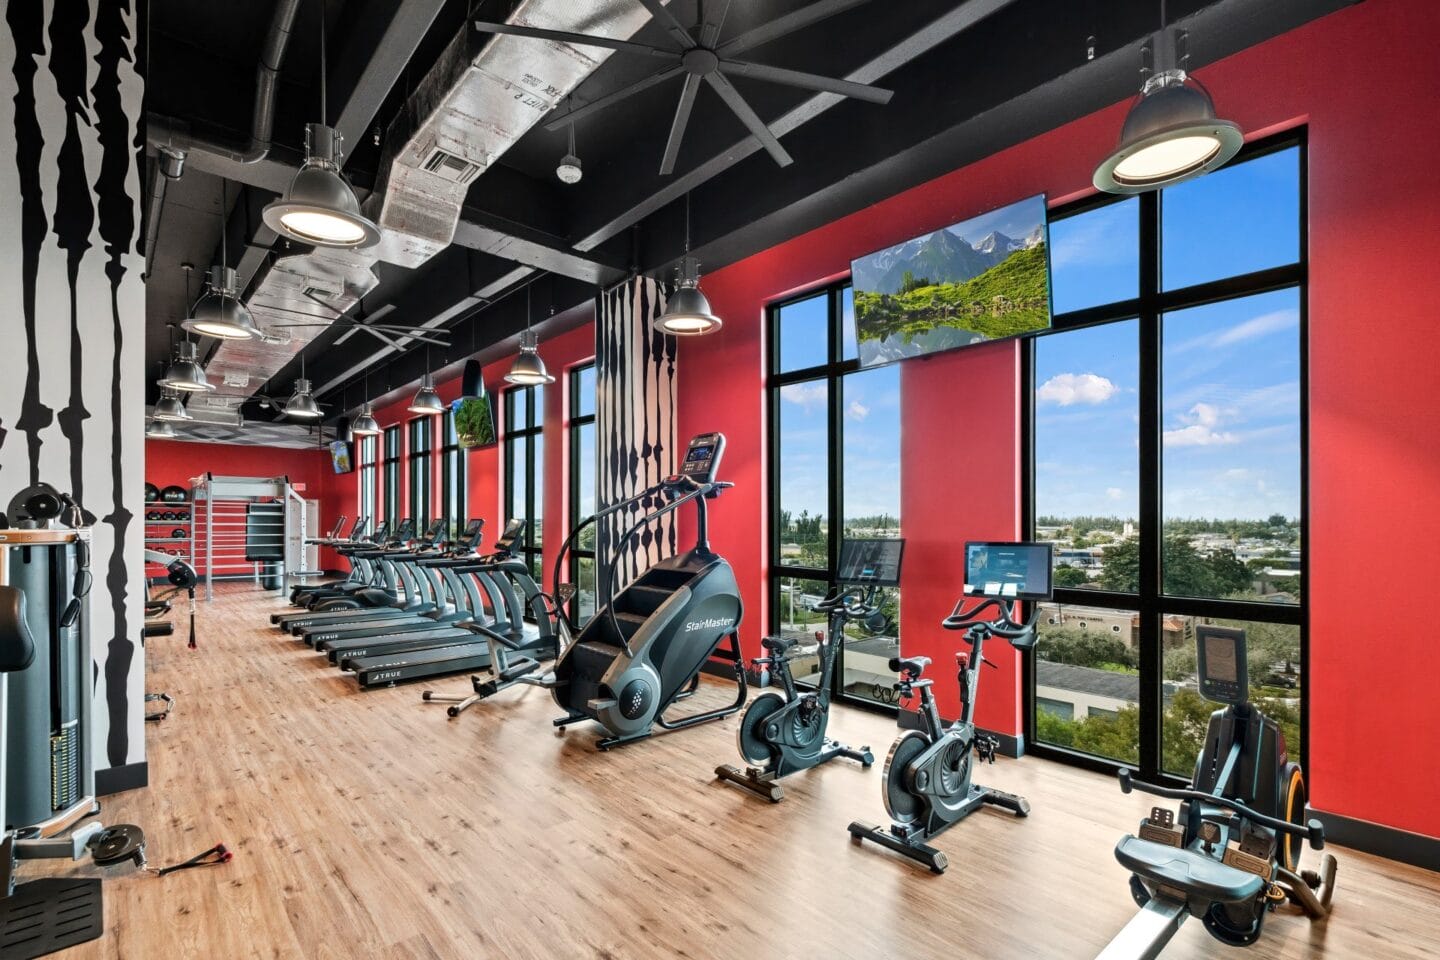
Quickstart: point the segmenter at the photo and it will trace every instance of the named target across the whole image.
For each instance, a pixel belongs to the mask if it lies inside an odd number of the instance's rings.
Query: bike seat
[[[889,662],[889,667],[892,672],[899,673],[908,673],[912,679],[918,678],[932,661],[929,657],[921,656],[906,658],[892,658]]]
[[[1254,900],[1266,886],[1262,877],[1229,866],[1215,858],[1193,850],[1173,847],[1127,835],[1114,848],[1117,861],[1143,880],[1182,891],[1204,902],[1235,903]]]
[[[793,647],[799,642],[798,638],[776,637],[765,637],[761,639],[762,647],[774,655],[779,655],[785,653]]]

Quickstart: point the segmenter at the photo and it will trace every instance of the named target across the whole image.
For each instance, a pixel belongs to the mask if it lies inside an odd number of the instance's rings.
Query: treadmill
[[[487,638],[471,630],[465,630],[470,639],[449,645],[366,656],[350,656],[340,659],[341,668],[353,671],[361,689],[391,685],[412,680],[486,669],[491,659]],[[515,583],[509,576],[496,573],[506,562],[516,558],[525,533],[525,521],[513,518],[507,524],[490,555],[456,562],[451,569],[455,574],[467,576],[487,594],[487,604],[494,613],[496,621],[485,625],[490,629],[505,633],[512,628],[505,618],[521,615],[522,606],[515,594]]]
[[[362,526],[358,534],[353,530],[351,540],[337,542],[331,545],[352,565],[348,578],[313,585],[296,587],[292,592],[291,603],[308,609],[325,600],[343,598],[357,593],[362,590],[380,587],[378,572],[374,565],[358,556],[363,551],[372,551],[390,541],[390,521],[382,521],[372,534],[365,534]],[[295,611],[271,614],[271,624],[282,624]],[[403,521],[396,535],[397,539],[410,539],[410,530],[405,525],[408,521]]]
[[[300,633],[308,644],[323,652],[347,649],[358,640],[361,646],[385,638],[399,638],[423,634],[439,634],[441,639],[453,640],[465,633],[454,628],[456,624],[474,619],[477,613],[458,578],[435,565],[453,561],[474,562],[485,521],[472,518],[458,539],[448,550],[432,555],[422,553],[395,561],[409,581],[421,582],[433,601],[427,604],[432,609],[419,611],[413,617],[384,619],[378,622],[325,624],[301,628]],[[329,659],[334,663],[337,656],[332,652]]]
[[[271,615],[281,629],[299,637],[301,627],[323,623],[359,622],[364,619],[378,620],[390,617],[402,617],[419,611],[425,607],[426,599],[404,592],[405,583],[397,578],[393,560],[433,547],[443,531],[443,520],[431,525],[420,539],[402,548],[393,543],[381,548],[358,548],[351,553],[357,561],[372,565],[377,583],[335,595],[334,599],[353,602],[355,606],[328,610],[314,609],[302,612]],[[410,537],[414,524],[407,519],[401,521],[398,537]]]
[[[348,517],[340,514],[335,524],[329,532],[317,538],[305,538],[305,544],[323,547],[334,547],[354,541],[361,535],[368,522],[368,518],[361,516],[357,518],[348,535],[342,533]],[[297,584],[292,588],[290,597],[291,603],[297,603],[300,596],[322,588],[334,586],[348,581],[349,577],[343,579]]]

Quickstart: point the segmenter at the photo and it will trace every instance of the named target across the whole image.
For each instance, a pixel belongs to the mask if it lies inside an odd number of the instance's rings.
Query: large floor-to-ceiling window
[[[506,519],[519,518],[527,521],[526,536],[521,549],[537,581],[543,583],[542,534],[544,444],[543,435],[543,386],[510,388],[503,393],[505,411],[504,464],[505,473],[504,494]]]
[[[370,529],[374,529],[376,518],[377,446],[377,438],[372,435],[357,437],[355,444],[357,449],[358,481],[357,519],[370,517]]]
[[[431,444],[432,416],[420,416],[409,421],[408,466],[410,514],[415,521],[418,530],[423,530],[432,520],[432,449]]]
[[[810,636],[827,629],[826,616],[814,606],[830,589],[842,537],[868,538],[900,535],[900,381],[898,365],[860,370],[854,332],[852,291],[844,284],[772,306],[769,311],[770,358],[769,394],[771,486],[771,629],[785,634]],[[853,623],[846,629],[835,672],[835,692],[850,698],[889,703],[893,680],[887,661],[898,653],[899,590],[888,590],[884,598],[885,626],[874,631]],[[814,671],[816,660],[794,663],[799,679]]]
[[[383,492],[385,507],[385,518],[390,521],[393,533],[401,519],[400,478],[401,438],[401,426],[395,425],[385,429],[383,436]]]
[[[1195,625],[1214,622],[1247,630],[1251,697],[1283,727],[1293,758],[1303,751],[1305,448],[1304,392],[1305,210],[1304,144],[1294,138],[1251,147],[1230,165],[1205,177],[1152,195],[1089,200],[1051,214],[1054,331],[1029,343],[1032,484],[1028,510],[1035,537],[1056,543],[1055,599],[1041,610],[1040,637],[1032,663],[1031,739],[1042,751],[1138,766],[1145,774],[1191,775],[1211,709],[1195,690]]]
[[[569,423],[570,464],[569,475],[569,515],[572,528],[593,514],[596,508],[597,477],[596,424],[596,367],[592,362],[572,369],[569,374],[570,398]],[[593,524],[586,528],[573,546],[570,561],[570,578],[576,589],[575,600],[571,607],[572,618],[578,626],[593,616],[596,601],[595,528]]]
[[[451,537],[456,536],[464,529],[467,518],[468,503],[466,485],[466,451],[460,446],[455,424],[455,409],[449,406],[443,416],[443,441],[440,451],[441,485],[441,509],[449,524]]]

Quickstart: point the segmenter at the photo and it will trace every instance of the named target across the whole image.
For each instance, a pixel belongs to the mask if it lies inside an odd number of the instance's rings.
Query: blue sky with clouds
[[[1162,334],[1163,507],[1166,517],[1262,518],[1275,513],[1298,517],[1300,481],[1299,294],[1292,289],[1175,312],[1164,319]],[[1136,515],[1138,504],[1138,321],[1131,320],[1040,337],[1036,353],[1036,506],[1041,515]],[[1234,166],[1164,193],[1162,276],[1170,289],[1292,262],[1298,257],[1298,153],[1289,150]],[[1128,199],[1050,225],[1054,304],[1057,313],[1135,297],[1138,289],[1138,200]],[[899,512],[899,366],[892,365],[849,376],[845,381],[845,498],[848,517]],[[781,391],[781,507],[823,513],[830,471],[825,448],[827,399],[823,382],[787,386]],[[825,303],[823,298],[787,308],[781,318],[781,362],[786,370],[825,362]],[[846,303],[844,352],[854,356],[853,323]]]

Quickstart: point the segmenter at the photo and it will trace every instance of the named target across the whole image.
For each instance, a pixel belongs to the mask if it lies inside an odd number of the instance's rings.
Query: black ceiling
[[[839,77],[930,30],[942,40],[874,81],[897,94],[885,107],[844,100],[780,139],[796,162],[781,170],[755,143],[714,94],[702,85],[673,176],[657,174],[682,81],[668,80],[576,125],[585,179],[567,188],[553,174],[566,138],[537,124],[473,183],[462,219],[614,268],[660,269],[678,257],[683,241],[683,195],[691,193],[693,244],[708,271],[1127,96],[1136,86],[1134,44],[1157,27],[1160,0],[870,0],[804,30],[746,52],[755,61]],[[230,169],[195,155],[167,194],[148,289],[148,373],[157,373],[168,349],[166,323],[184,315],[184,261],[203,267],[218,260],[221,223],[225,222],[229,261],[262,270],[284,245],[261,227],[258,212],[283,186],[286,164],[299,165],[304,124],[319,114],[320,2],[327,2],[329,116],[369,117],[349,144],[346,171],[362,194],[374,186],[381,155],[373,134],[384,129],[448,42],[472,19],[506,19],[516,4],[503,0],[304,0],[282,68],[270,169]],[[240,139],[249,130],[256,61],[273,9],[267,0],[220,4],[152,0],[146,111]],[[580,304],[594,294],[594,283],[524,272],[515,262],[455,245],[415,271],[379,263],[381,283],[366,304],[395,304],[387,322],[426,322],[484,289],[491,297],[455,317],[453,360],[512,336],[525,325],[525,295],[513,292],[532,280],[536,316]],[[1170,21],[1190,19],[1192,56],[1199,66],[1344,6],[1355,0],[1168,0]],[[379,343],[362,335],[335,346],[338,333],[325,333],[306,350],[307,375],[336,401],[360,402],[359,373]],[[580,85],[572,100],[587,103],[655,71],[655,60],[616,53]],[[733,83],[769,124],[814,95],[741,77]],[[733,0],[723,29],[725,39],[807,4],[811,0]],[[371,376],[370,394],[412,383],[427,361],[421,348],[386,358]],[[408,57],[386,40],[400,18],[429,26]],[[695,22],[697,0],[674,0],[668,5],[683,24]],[[663,43],[664,28],[649,21],[635,39]],[[951,36],[945,25],[996,10]],[[276,376],[281,393],[298,371],[298,360]],[[221,176],[228,176],[226,216],[221,220]],[[1096,62],[1087,66],[1087,38],[1094,36]]]

